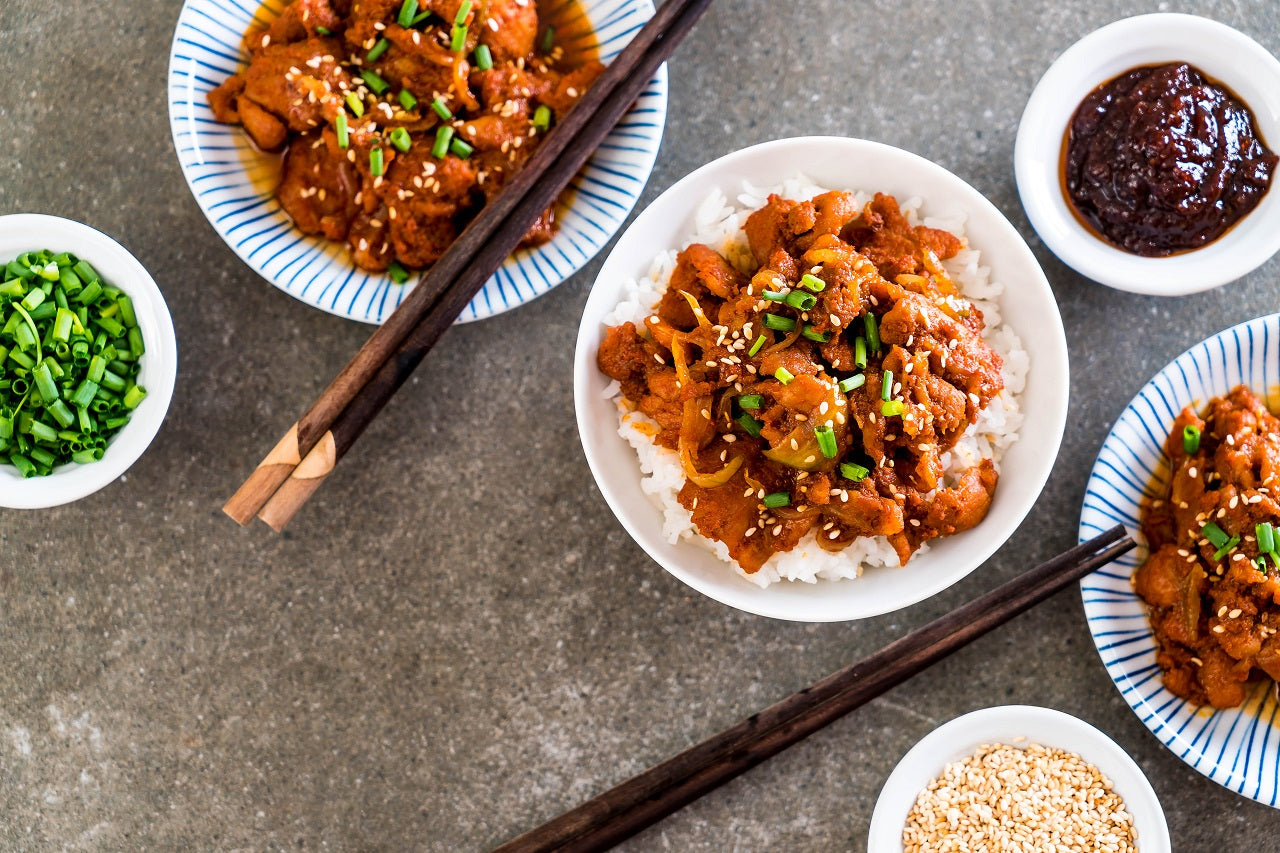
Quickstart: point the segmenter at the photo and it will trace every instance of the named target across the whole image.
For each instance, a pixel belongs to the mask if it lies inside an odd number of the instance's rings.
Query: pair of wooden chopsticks
[[[641,93],[656,71],[710,5],[711,0],[667,0],[547,137],[498,197],[488,203],[443,256],[295,424],[289,430],[224,506],[224,511],[243,526],[256,515],[277,531],[282,529],[325,478],[534,223],[560,193]]]
[[[632,778],[543,825],[497,848],[498,853],[540,853],[544,851],[599,851],[615,845],[915,675],[937,661],[1132,549],[1136,545],[1120,525],[1021,575],[986,594],[912,632],[875,653]]]

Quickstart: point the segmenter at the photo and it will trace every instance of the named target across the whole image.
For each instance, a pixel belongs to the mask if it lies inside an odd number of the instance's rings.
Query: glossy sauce
[[[1199,248],[1215,240],[1255,208],[1269,189],[1277,158],[1258,135],[1250,109],[1231,92],[1186,63],[1135,68],[1098,87],[1081,102],[1068,127],[1062,155],[1063,190],[1076,216],[1091,230],[1110,243],[1140,256],[1161,257]]]

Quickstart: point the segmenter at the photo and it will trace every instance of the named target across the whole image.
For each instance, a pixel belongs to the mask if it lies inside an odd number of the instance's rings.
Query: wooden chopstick
[[[422,277],[411,292],[276,445],[222,509],[239,524],[247,524],[317,445],[321,448],[319,459],[337,461],[328,451],[326,435],[343,412],[430,313],[443,296],[464,283],[461,278],[478,255],[506,246],[498,263],[514,250],[533,220],[521,226],[522,218],[515,215],[527,195],[536,188],[549,205],[577,171],[556,168],[562,159],[579,160],[575,147],[588,139],[603,139],[625,111],[604,113],[601,106],[614,103],[618,91],[634,91],[627,106],[640,94],[656,67],[665,59],[706,9],[711,0],[667,0],[585,93],[577,105],[562,118],[495,200],[489,201],[442,257]],[[447,319],[452,323],[461,308]]]
[[[397,348],[355,394],[347,407],[332,421],[311,450],[289,471],[257,515],[276,531],[282,530],[326,477],[508,255],[523,234],[570,181],[646,87],[655,72],[710,4],[711,0],[687,0],[679,15],[669,21],[668,30],[641,56],[632,60],[633,73],[624,80],[597,106],[597,121],[587,124],[554,162],[546,167],[543,180],[530,187],[508,215],[507,241],[497,236],[479,252]],[[270,455],[263,465],[279,472]]]
[[[540,851],[598,851],[615,845],[915,675],[937,661],[1132,549],[1136,545],[1119,525],[1025,573],[895,641],[884,648],[726,730],[633,777],[543,825],[497,848],[500,853],[536,853]]]

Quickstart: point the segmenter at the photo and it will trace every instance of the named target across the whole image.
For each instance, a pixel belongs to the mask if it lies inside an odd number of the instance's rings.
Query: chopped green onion
[[[418,106],[418,99],[407,89],[402,89],[398,94],[398,99],[403,109],[407,112],[412,112]]]
[[[396,284],[403,284],[407,282],[411,275],[406,268],[396,260],[392,260],[388,267],[388,274]]]
[[[806,273],[800,278],[800,284],[808,288],[814,292],[820,292],[824,290],[826,284],[823,280],[812,274]]]
[[[443,121],[452,121],[453,115],[442,98],[436,96],[431,103],[431,108],[439,117]]]
[[[99,384],[86,378],[79,386],[70,398],[70,403],[77,406],[88,406],[94,401],[100,388]]]
[[[1220,560],[1229,553],[1240,543],[1240,536],[1233,536],[1216,551],[1214,555],[1214,560]]]
[[[864,466],[854,463],[841,463],[839,467],[840,475],[854,482],[859,482],[869,476],[870,470]]]
[[[409,132],[403,127],[397,127],[390,132],[389,136],[390,142],[396,149],[402,153],[406,153],[411,149],[412,141]]]
[[[449,150],[456,156],[464,160],[470,157],[474,150],[473,146],[459,138],[455,137],[450,143]]]
[[[836,438],[832,427],[826,425],[815,428],[815,437],[821,451],[826,458],[834,458],[837,454],[838,450]]]
[[[866,334],[867,343],[871,351],[878,353],[881,348],[881,344],[876,316],[872,312],[868,311],[863,317]]]
[[[404,0],[397,18],[397,23],[402,27],[407,28],[411,26],[418,13],[419,5],[418,0]]]
[[[1188,455],[1192,455],[1198,452],[1200,446],[1201,430],[1197,427],[1193,425],[1186,425],[1183,430],[1183,446],[1184,450]]]
[[[481,44],[476,47],[474,52],[475,64],[478,70],[485,71],[492,69],[493,63],[491,51],[487,45]]]
[[[1253,561],[1258,570],[1264,573],[1267,573],[1267,564],[1265,555],[1260,555],[1253,560]],[[1273,553],[1273,560],[1274,558],[1274,551]]]
[[[766,301],[777,302],[785,302],[788,294],[780,291],[765,290],[761,295]]]
[[[781,384],[786,385],[793,381],[795,377],[784,367],[779,366],[775,371],[774,376]]]
[[[816,305],[817,299],[814,295],[797,290],[794,290],[787,294],[784,300],[787,305],[802,311],[808,311]]]
[[[365,111],[363,101],[353,92],[347,92],[344,98],[345,102],[352,113],[357,118],[362,117]]]
[[[549,25],[544,32],[540,44],[541,53],[547,54],[551,53],[554,47],[555,33],[555,28]]]
[[[421,23],[433,17],[433,12],[430,10],[426,10],[416,15],[412,20],[409,27],[416,27]]]
[[[865,374],[855,374],[839,382],[838,386],[841,391],[846,394],[864,385],[866,381]]]
[[[1271,522],[1264,522],[1255,525],[1255,533],[1259,552],[1264,554],[1272,552],[1276,550],[1276,540],[1275,531]]]
[[[737,418],[737,423],[752,437],[759,437],[761,433],[761,429],[762,423],[746,413],[744,413]]]
[[[762,501],[763,505],[767,508],[778,508],[787,506],[791,504],[791,499],[789,494],[785,492],[778,492],[765,495]]]
[[[450,126],[446,125],[440,127],[437,131],[434,144],[431,151],[432,156],[437,159],[443,159],[448,152],[450,144],[454,135],[454,129]]]
[[[867,358],[867,346],[866,339],[859,335],[855,340],[855,365],[861,369],[865,369],[868,363]]]
[[[760,395],[744,395],[739,398],[739,405],[744,409],[758,410],[763,406],[763,397]]]
[[[784,317],[779,315],[765,314],[763,318],[763,323],[765,327],[770,329],[787,332],[793,331],[796,325],[796,321],[788,317]]]
[[[390,89],[390,84],[383,78],[374,71],[370,69],[365,69],[360,72],[360,75],[370,89],[377,95],[381,95]]]
[[[1221,548],[1229,541],[1230,537],[1223,529],[1213,522],[1208,522],[1201,527],[1201,532],[1208,541],[1216,548]]]
[[[334,33],[328,28],[323,26],[316,26],[315,29],[316,33],[323,36],[330,36]]]
[[[122,402],[125,408],[131,410],[137,408],[145,397],[146,393],[145,389],[135,384],[128,389],[122,398]]]
[[[345,111],[340,109],[335,119],[335,132],[339,148],[346,149],[349,147],[349,129],[347,116]]]
[[[390,45],[389,40],[382,36],[366,56],[366,61],[371,63],[377,61],[386,51]]]
[[[890,417],[901,416],[905,411],[905,404],[899,400],[890,400],[882,402],[881,407],[881,414],[886,417]]]
[[[473,5],[472,0],[465,0],[460,6],[453,23],[458,26],[465,24],[466,19],[470,12]]]
[[[545,105],[539,105],[535,111],[531,126],[541,131],[545,131],[550,127],[552,116],[550,108]]]
[[[459,25],[455,24],[452,30],[451,47],[451,52],[460,52],[464,50],[468,34],[468,28],[464,25]]]
[[[752,357],[756,356],[763,346],[765,339],[765,335],[760,335],[752,345],[748,352],[748,356]]]
[[[892,389],[894,380],[892,371],[885,369],[883,373],[881,395],[882,400],[887,401],[891,399],[892,395]]]
[[[370,149],[369,157],[370,169],[371,174],[375,177],[383,176],[385,167],[383,150],[379,147],[375,147]]]
[[[802,331],[802,336],[807,339],[822,343],[828,342],[830,338],[830,333],[819,332],[810,325],[805,325]]]

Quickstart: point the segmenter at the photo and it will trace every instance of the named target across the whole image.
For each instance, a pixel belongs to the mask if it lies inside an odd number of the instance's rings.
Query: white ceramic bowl
[[[123,474],[142,455],[159,430],[172,398],[177,368],[177,346],[171,317],[159,288],[144,267],[120,243],[88,226],[71,220],[39,214],[0,215],[0,258],[5,263],[23,252],[45,249],[70,252],[87,261],[105,280],[131,297],[146,347],[137,381],[148,393],[133,414],[130,422],[112,437],[101,460],[90,464],[70,464],[59,466],[49,476],[24,479],[7,461],[0,466],[0,506],[25,509],[50,507],[69,503],[98,491]]]
[[[1034,743],[1075,753],[1098,768],[1110,781],[1132,816],[1137,831],[1136,846],[1140,853],[1167,853],[1171,849],[1167,824],[1156,794],[1138,766],[1114,741],[1095,727],[1068,714],[1042,707],[1013,705],[977,710],[947,722],[922,739],[901,759],[882,788],[870,823],[868,849],[873,853],[899,853],[903,850],[902,832],[911,809],[919,793],[951,763],[974,754],[981,745],[996,742],[1019,747]]]
[[[578,425],[584,451],[600,490],[623,526],[655,561],[694,589],[735,608],[770,617],[812,622],[849,620],[889,612],[929,597],[969,574],[1009,538],[1036,500],[1054,464],[1067,412],[1068,368],[1065,338],[1056,302],[1038,263],[1015,229],[985,197],[945,169],[913,154],[871,141],[829,137],[805,137],[769,142],[733,153],[698,169],[671,187],[635,220],[604,263],[585,307],[575,355],[575,399]],[[596,354],[604,333],[603,318],[619,303],[628,280],[645,277],[656,254],[682,245],[693,231],[694,209],[715,189],[735,199],[745,179],[760,188],[778,184],[801,173],[823,186],[840,189],[857,188],[894,194],[901,200],[920,195],[926,213],[967,213],[966,234],[996,279],[1009,285],[1001,301],[1006,321],[1019,333],[1030,356],[1030,369],[1021,402],[1026,419],[1019,439],[1005,452],[1001,480],[988,516],[976,530],[934,542],[904,568],[871,568],[858,579],[812,583],[782,582],[764,590],[746,580],[700,544],[686,539],[672,545],[662,534],[662,512],[640,488],[641,474],[635,452],[617,433],[617,409],[603,394],[610,381],[596,368]]]
[[[1266,49],[1247,36],[1223,24],[1193,15],[1160,13],[1119,20],[1088,35],[1064,52],[1048,69],[1032,93],[1021,119],[1015,146],[1015,172],[1020,196],[1030,221],[1045,244],[1066,264],[1097,282],[1126,291],[1151,295],[1182,295],[1218,287],[1246,275],[1280,250],[1280,191],[1272,189],[1252,212],[1216,241],[1196,250],[1164,258],[1143,258],[1115,247],[1089,232],[1074,216],[1061,189],[1060,156],[1068,123],[1083,98],[1096,87],[1133,68],[1177,61],[1188,62],[1233,91],[1253,112],[1257,129],[1272,151],[1280,144],[1280,63]]]

